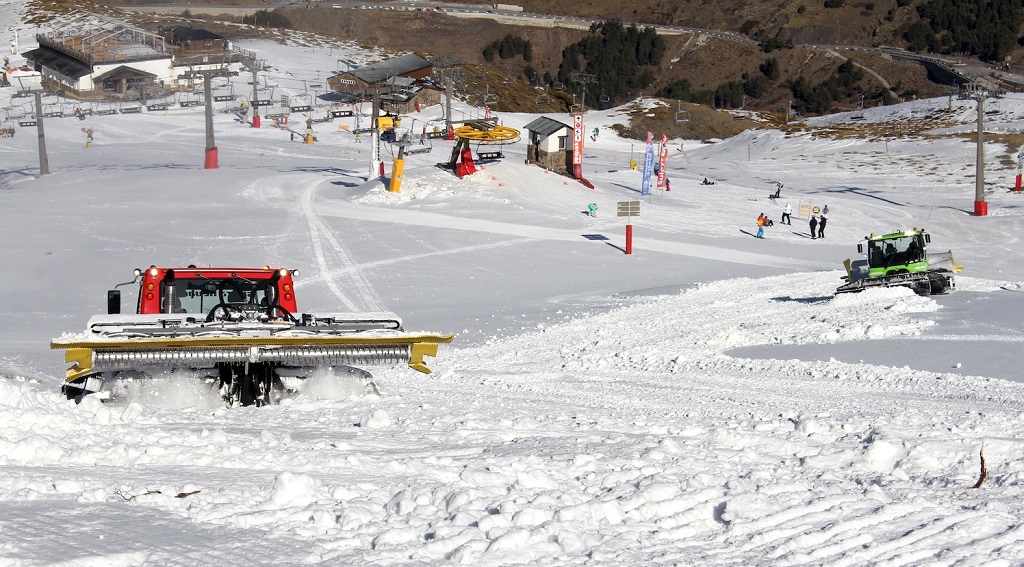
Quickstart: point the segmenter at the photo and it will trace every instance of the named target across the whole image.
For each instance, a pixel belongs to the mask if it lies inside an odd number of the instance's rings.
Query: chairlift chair
[[[480,148],[485,147],[490,147],[490,145],[485,142],[479,142],[477,145],[477,158],[479,161],[503,159],[505,157],[502,150],[503,144],[499,142],[497,150],[491,150],[485,151]]]
[[[227,102],[236,100],[237,96],[234,91],[234,87],[229,80],[227,86],[229,89],[229,94],[213,94],[213,102]]]
[[[411,155],[425,153],[430,153],[432,150],[432,142],[430,138],[425,136],[420,136],[418,147],[415,144],[411,145],[405,149],[405,155]]]
[[[141,113],[142,107],[141,102],[137,101],[127,101],[120,104],[119,108],[119,112],[123,114],[134,113]]]
[[[198,94],[194,91],[191,92],[181,93],[178,98],[178,105],[184,108],[187,107],[199,106],[205,104],[205,98],[203,94]]]
[[[677,111],[675,115],[674,123],[686,123],[690,122],[691,118],[689,111]]]
[[[310,112],[313,110],[312,99],[312,95],[308,94],[292,95],[289,100],[289,109],[293,112]]]
[[[52,104],[47,104],[42,107],[43,116],[47,118],[61,117],[65,116],[63,110],[61,107],[61,103],[50,103]]]
[[[105,102],[100,104],[99,108],[95,109],[95,114],[100,115],[110,115],[117,114],[117,109],[113,103],[109,102]]]

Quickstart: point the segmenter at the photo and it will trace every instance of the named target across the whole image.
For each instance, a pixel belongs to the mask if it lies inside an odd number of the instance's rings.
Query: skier
[[[764,232],[765,220],[764,215],[762,212],[757,219],[757,224],[758,228],[757,231],[756,238],[764,238]]]
[[[818,238],[824,238],[824,234],[825,228],[827,221],[827,205],[822,211],[818,225]]]
[[[791,217],[792,209],[791,205],[788,201],[782,214],[782,218],[780,222],[783,222],[788,225],[791,225]]]
[[[810,228],[810,234],[812,239],[816,238],[817,218],[812,214],[810,218],[809,224]]]
[[[588,216],[592,217],[596,217],[597,216],[597,212],[598,206],[594,203],[589,203],[587,207],[587,212]]]

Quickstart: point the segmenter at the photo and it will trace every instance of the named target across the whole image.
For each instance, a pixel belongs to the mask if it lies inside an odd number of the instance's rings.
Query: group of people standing
[[[824,238],[825,229],[827,222],[829,213],[829,209],[826,204],[819,212],[811,214],[809,222],[810,232],[811,239]],[[764,238],[764,228],[767,226],[773,226],[773,221],[762,212],[757,219],[758,229],[756,235],[757,238]],[[791,225],[792,205],[787,203],[781,217],[780,224]]]
[[[818,215],[811,214],[809,222],[810,234],[812,239],[821,238],[825,238],[824,234],[829,212],[828,205],[825,205]]]

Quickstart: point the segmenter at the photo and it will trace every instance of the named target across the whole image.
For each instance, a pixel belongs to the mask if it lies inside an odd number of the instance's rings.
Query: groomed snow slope
[[[640,176],[626,165],[641,145],[613,136],[624,111],[590,112],[585,171],[595,190],[524,164],[524,145],[505,147],[508,158],[462,180],[434,166],[449,157],[452,144],[437,141],[431,153],[409,156],[401,194],[389,194],[383,181],[367,178],[369,147],[333,122],[317,126],[318,144],[299,144],[275,128],[252,129],[222,111],[214,119],[221,168],[203,171],[203,120],[198,109],[45,121],[51,174],[37,177],[36,139],[28,127],[0,143],[0,248],[11,269],[0,285],[0,509],[0,566],[371,565],[1014,565],[1024,562],[1021,346],[1024,340],[1021,196],[1008,192],[1015,172],[1000,157],[1017,149],[991,144],[987,150],[989,217],[972,216],[974,146],[958,138],[836,140],[758,130],[713,145],[674,139],[668,167],[673,189],[644,198],[631,257],[624,255],[624,222],[612,214],[618,201],[639,199]],[[429,377],[399,367],[373,370],[381,395],[368,395],[326,371],[304,395],[269,408],[228,408],[186,379],[166,377],[112,404],[66,402],[58,392],[65,365],[47,342],[65,332],[76,332],[104,306],[104,291],[149,264],[282,265],[300,270],[298,296],[303,311],[391,310],[404,317],[408,329],[458,333],[456,343],[442,348]],[[901,288],[835,296],[845,260],[866,233],[914,226],[928,228],[935,249],[953,249],[963,265],[955,295],[921,298]],[[248,43],[276,66],[279,88],[333,66],[342,48]],[[752,239],[758,212],[777,218],[787,202],[831,207],[827,237],[811,241],[805,219],[769,228],[766,240]],[[864,111],[866,121],[882,123],[948,104],[944,98]],[[1001,99],[1007,120],[989,119],[994,128],[1016,129],[1024,97]],[[20,3],[6,1],[0,24],[17,25]],[[503,115],[503,123],[520,128],[535,116]],[[961,121],[970,125],[972,102],[956,101]],[[781,203],[766,199],[776,181],[785,183]],[[84,126],[96,128],[94,148],[84,149]],[[980,452],[983,448],[989,476],[979,489]],[[409,118],[429,125],[439,107]],[[591,201],[600,205],[596,220],[581,213]],[[465,117],[481,111],[458,104]]]

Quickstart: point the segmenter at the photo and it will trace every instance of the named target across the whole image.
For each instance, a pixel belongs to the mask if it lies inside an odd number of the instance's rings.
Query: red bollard
[[[205,153],[205,158],[204,169],[218,169],[218,151],[216,147],[211,148],[206,148]]]
[[[627,223],[626,230],[626,239],[625,252],[628,256],[632,254],[632,225]]]
[[[975,216],[987,216],[988,212],[987,201],[975,201],[974,212]]]
[[[256,113],[254,111],[254,114],[252,122],[252,127],[255,128],[260,128],[260,116]]]
[[[1021,191],[1022,189],[1022,174],[1018,173],[1016,176],[1015,186],[1014,190],[1017,191]]]
[[[385,175],[385,166],[383,162],[379,162],[379,173],[380,177],[384,177]]]

